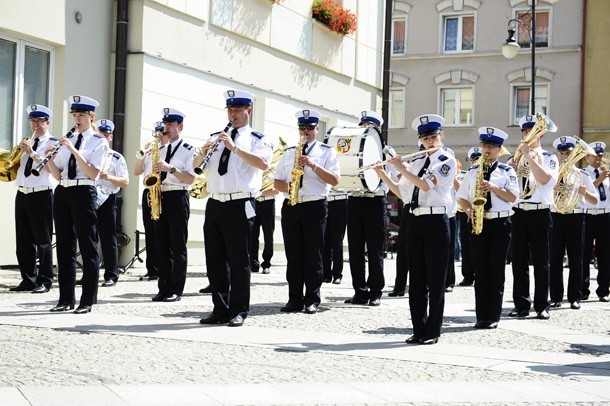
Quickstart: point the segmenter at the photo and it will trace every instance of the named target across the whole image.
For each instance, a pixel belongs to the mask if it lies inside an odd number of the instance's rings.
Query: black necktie
[[[606,199],[606,195],[605,188],[602,181],[602,183],[599,184],[598,189],[601,201],[605,201]],[[599,170],[597,169],[594,170],[597,180],[599,177]]]
[[[222,176],[227,173],[228,169],[228,163],[230,156],[231,151],[225,146],[225,147],[221,155],[218,170],[219,175]],[[234,141],[238,132],[238,130],[237,129],[233,129],[231,133],[231,139]]]
[[[30,176],[33,163],[33,159],[30,154],[30,156],[27,160],[24,171],[25,178],[26,177]],[[35,138],[34,144],[32,148],[32,153],[36,151],[39,143],[39,138]]]
[[[168,144],[168,147],[166,153],[165,159],[164,159],[166,163],[169,163],[172,157],[171,151],[172,153],[172,148],[171,144]],[[161,173],[160,177],[162,183],[163,182],[167,176],[167,172],[161,172]]]
[[[302,155],[305,156],[308,154],[308,143],[304,144],[302,152]],[[300,182],[299,187],[302,188],[303,184],[303,180],[304,174],[300,176]]]
[[[419,204],[418,201],[419,191],[419,187],[415,186],[413,192],[411,202],[410,204],[412,209],[417,208]],[[430,157],[428,156],[423,166],[417,176],[420,178],[423,176],[430,163]]]
[[[496,168],[497,166],[497,160],[489,169],[485,174],[484,172],[484,180],[489,181],[492,173]],[[491,195],[490,193],[487,193],[486,198],[487,199],[485,205],[484,203],[484,208],[485,212],[490,210],[492,206]]]
[[[75,154],[71,154],[68,164],[68,178],[73,180],[76,176],[77,171],[76,170],[76,159],[74,155]],[[83,136],[79,133],[77,141],[74,147],[78,151],[80,147],[82,142]]]

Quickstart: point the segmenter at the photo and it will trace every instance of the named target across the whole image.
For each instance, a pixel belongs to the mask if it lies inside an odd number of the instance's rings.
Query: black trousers
[[[487,321],[498,322],[501,316],[505,279],[506,256],[511,238],[512,225],[510,217],[484,220],[483,229],[480,235],[469,234],[470,244],[475,276],[475,303],[477,321]]]
[[[462,264],[462,275],[465,281],[470,282],[474,281],[475,276],[472,259],[472,254],[470,244],[470,236],[472,233],[472,227],[470,222],[468,222],[468,216],[466,213],[457,211],[456,218],[459,224],[459,237],[461,246]]]
[[[610,283],[610,214],[590,215],[589,213],[585,217],[585,236],[583,262],[583,296],[590,296],[590,264],[593,245],[595,239],[596,254],[598,263],[598,269],[597,280],[598,286],[596,290],[597,297],[603,297],[609,295]]]
[[[387,233],[387,229],[385,217],[387,212],[385,196],[365,197],[357,197],[349,196],[347,206],[347,228],[349,259],[352,282],[355,293],[355,297],[375,299],[380,298],[385,284],[384,273],[384,245]],[[366,265],[364,255],[366,250],[368,257],[369,275],[366,279]]]
[[[190,205],[188,192],[181,190],[162,192],[161,196],[162,212],[158,220],[154,222],[156,255],[159,277],[158,283],[159,293],[168,296],[174,294],[182,296],[186,279],[187,265],[187,254],[188,224],[190,213]]]
[[[397,254],[396,259],[396,276],[393,291],[405,291],[406,289],[409,265],[408,261],[407,238],[407,207],[405,206],[400,219],[399,232],[396,245]]]
[[[513,228],[511,245],[512,243],[513,298],[515,308],[519,310],[529,310],[532,304],[530,296],[529,258],[530,250],[533,258],[535,286],[533,306],[536,313],[548,309],[549,305],[548,297],[549,293],[550,255],[550,238],[552,230],[552,221],[549,209],[526,211],[515,207],[512,218]]]
[[[449,224],[450,234],[449,251],[449,255],[447,267],[446,287],[453,287],[455,284],[455,245],[457,236],[456,232],[457,228],[457,220],[455,216],[448,218]]]
[[[273,236],[275,228],[275,199],[261,201],[255,201],[255,210],[256,214],[253,226],[250,253],[251,271],[256,273],[262,265],[263,269],[271,267],[271,259],[273,255]],[[258,257],[260,229],[262,228],[264,239],[264,246],[262,254],[262,263],[260,263]]]
[[[97,198],[95,186],[82,186],[64,187],[60,185],[55,189],[54,204],[54,217],[56,233],[58,268],[58,277],[60,292],[58,304],[75,304],[76,250],[77,241],[81,253],[83,269],[82,284],[82,293],[80,301],[80,306],[97,304],[97,298],[99,271],[99,258],[97,248],[98,239],[97,232],[97,218],[95,204]]]
[[[53,282],[52,236],[53,230],[53,194],[50,190],[25,194],[18,191],[15,198],[16,253],[22,278],[22,282],[33,289],[37,286],[45,286],[50,288]],[[36,258],[39,262],[38,268],[36,264]]]
[[[343,241],[346,233],[347,215],[347,198],[340,200],[333,200],[328,202],[328,215],[326,223],[324,237],[323,260],[323,265],[324,279],[334,279],[341,278],[343,274]]]
[[[552,213],[553,227],[551,241],[550,274],[550,295],[551,301],[556,302],[562,301],[564,294],[563,271],[563,262],[564,254],[567,249],[569,272],[567,291],[567,298],[570,303],[577,302],[582,298],[583,274],[583,264],[582,260],[583,254],[584,230],[585,222],[585,214],[566,214]]]
[[[104,280],[107,281],[111,280],[115,282],[119,280],[118,257],[117,230],[116,225],[117,209],[116,198],[116,194],[110,194],[106,200],[97,210],[97,223],[98,233],[100,241],[104,266]]]
[[[148,203],[149,188],[145,188],[142,194],[141,207],[142,205],[142,213],[145,236],[146,262],[147,274],[153,276],[158,276],[157,261],[155,247],[155,231],[154,222],[151,218],[151,209]]]
[[[449,254],[450,234],[448,217],[444,215],[429,215],[415,216],[409,212],[407,222],[407,230],[406,237],[410,275],[409,290],[409,302],[414,336],[426,339],[440,337],[444,310],[447,263]]]
[[[319,305],[321,301],[320,288],[323,281],[323,272],[322,253],[324,241],[324,230],[326,223],[328,208],[326,199],[301,203],[289,207],[287,198],[283,203],[281,222],[287,260],[287,269],[286,276],[289,287],[289,303],[308,306],[314,304]]]
[[[207,203],[204,227],[204,232],[207,274],[213,291],[212,296],[214,307],[213,313],[223,317],[231,318],[240,315],[245,319],[249,313],[251,271],[250,266],[250,257],[251,237],[254,217],[248,218],[246,213],[255,214],[254,199],[244,199],[221,202],[210,198]]]

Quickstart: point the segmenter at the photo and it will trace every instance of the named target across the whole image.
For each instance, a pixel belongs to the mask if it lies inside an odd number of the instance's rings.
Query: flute
[[[436,147],[425,150],[418,151],[401,157],[401,161],[408,161],[426,153],[432,153],[443,147],[441,145],[440,147]],[[369,164],[358,169],[355,173],[360,173],[373,168],[379,165],[383,165],[387,164],[389,160],[385,160],[385,161]]]

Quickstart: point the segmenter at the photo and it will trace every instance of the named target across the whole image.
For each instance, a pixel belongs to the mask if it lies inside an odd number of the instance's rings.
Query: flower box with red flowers
[[[356,15],[352,13],[348,9],[344,9],[333,0],[314,0],[312,7],[312,17],[318,21],[328,26],[330,30],[338,33],[344,35],[352,34],[356,29]]]

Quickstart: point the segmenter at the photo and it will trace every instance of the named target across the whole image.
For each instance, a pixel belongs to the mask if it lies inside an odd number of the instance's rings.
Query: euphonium
[[[0,157],[0,180],[6,182],[14,181],[16,178],[18,170],[20,166],[20,160],[22,155],[24,151],[20,148],[20,144],[13,147],[9,154],[4,153],[2,157]],[[26,141],[32,139],[30,138],[26,138],[21,142]]]
[[[555,208],[558,213],[564,214],[573,211],[579,203],[580,199],[579,189],[583,184],[581,172],[573,166],[587,155],[596,155],[595,151],[585,142],[580,138],[573,136],[576,141],[576,145],[565,160],[560,165],[557,185],[555,189],[553,198]]]
[[[155,164],[160,161],[159,146],[160,139],[163,133],[158,131],[154,131],[152,136],[156,139],[152,142],[151,153],[151,161],[153,169],[151,173],[145,177],[144,184],[149,187],[148,204],[151,209],[151,220],[158,220],[162,212],[161,195],[161,184],[160,171],[154,169]]]
[[[471,214],[472,228],[472,234],[478,235],[483,231],[484,210],[484,206],[488,200],[487,193],[482,191],[482,187],[485,175],[489,170],[489,153],[484,153],[477,161],[474,165],[479,165],[476,174],[476,179],[473,202],[473,209]]]
[[[300,187],[301,179],[304,173],[304,167],[298,164],[299,159],[302,155],[303,150],[303,146],[305,139],[304,133],[300,138],[295,148],[295,151],[293,163],[293,167],[291,171],[292,178],[289,184],[289,192],[288,205],[295,206],[298,202],[298,196]]]
[[[220,141],[216,140],[216,142],[210,146],[210,147],[202,162],[198,167],[194,168],[194,172],[199,175],[203,174],[207,165],[213,154],[219,146]],[[227,133],[230,129],[234,121],[232,117],[222,132]]]

